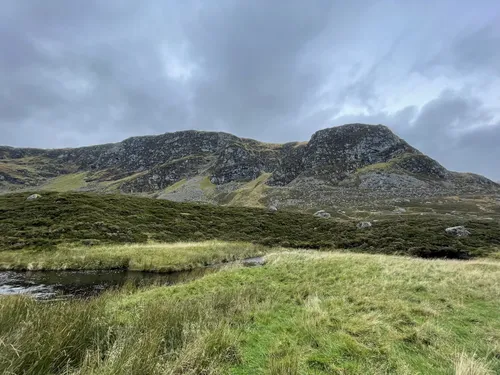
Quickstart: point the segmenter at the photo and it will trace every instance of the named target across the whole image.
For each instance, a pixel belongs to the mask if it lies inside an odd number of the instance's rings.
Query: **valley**
[[[500,186],[482,176],[449,171],[383,127],[353,124],[317,132],[309,142],[277,145],[242,139],[224,133],[180,132],[151,137],[132,138],[121,143],[76,149],[50,150],[0,148],[0,372],[7,374],[93,375],[98,374],[270,374],[275,375],[330,374],[427,374],[488,375],[500,372]]]

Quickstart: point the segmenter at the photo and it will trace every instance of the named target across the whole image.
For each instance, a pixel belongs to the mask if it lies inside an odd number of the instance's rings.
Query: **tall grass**
[[[173,299],[148,306],[132,319],[123,320],[108,313],[106,304],[125,296],[111,293],[96,300],[43,304],[21,297],[3,298],[0,308],[1,337],[0,372],[7,374],[198,374],[214,374],[241,361],[241,355],[238,343],[239,337],[232,328],[238,324],[231,317],[250,302],[239,294],[214,295],[199,299]]]
[[[169,272],[193,269],[199,267],[259,256],[272,249],[248,243],[212,241],[202,242],[183,242],[167,244],[163,243],[134,244],[126,245],[102,245],[90,247],[86,246],[61,246],[56,250],[28,250],[6,251],[0,252],[0,269],[35,270],[66,270],[85,269],[89,270],[102,269],[125,269],[139,271]]]
[[[266,255],[267,265],[256,268],[241,268],[233,266],[195,281],[173,287],[127,288],[106,294],[94,300],[48,303],[40,303],[21,297],[3,297],[0,302],[0,374],[266,374],[437,374],[478,375],[500,373],[500,263],[494,260],[462,261],[426,260],[402,257],[340,253],[320,253],[312,251],[283,251]]]
[[[462,352],[457,357],[455,364],[455,375],[495,375],[487,363],[483,360],[467,354],[467,353]]]

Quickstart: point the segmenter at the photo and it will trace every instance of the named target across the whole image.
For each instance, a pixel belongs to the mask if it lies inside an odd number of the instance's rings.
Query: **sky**
[[[0,144],[21,147],[72,147],[120,141],[131,136],[162,133],[188,129],[223,131],[268,142],[304,141],[319,129],[355,122],[386,125],[411,144],[452,170],[475,172],[500,181],[500,0],[273,0],[147,0],[27,1],[1,0],[0,8]]]

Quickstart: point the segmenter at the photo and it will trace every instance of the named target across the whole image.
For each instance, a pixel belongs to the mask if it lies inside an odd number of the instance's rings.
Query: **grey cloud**
[[[451,49],[451,58],[458,68],[463,71],[467,71],[479,69],[484,67],[492,70],[493,72],[500,73],[500,51],[498,47],[500,44],[500,28],[497,23],[500,23],[500,16],[495,24],[491,24],[478,30],[472,34],[466,35],[455,43]]]
[[[437,98],[429,102],[423,106],[418,116],[409,131],[415,133],[415,137],[420,137],[421,140],[428,141],[431,135],[435,137],[439,140],[439,136],[447,136],[454,137],[474,124],[486,124],[492,120],[492,115],[488,110],[481,107],[481,101],[476,98],[467,96],[450,90],[446,90]]]
[[[156,24],[141,25],[141,19],[133,16],[140,8],[133,6],[126,8],[119,6],[120,2],[107,2],[95,1],[83,4],[63,1],[56,1],[48,3],[37,3],[33,6],[22,5],[16,10],[17,23],[11,21],[12,13],[4,24],[11,30],[8,34],[3,33],[0,42],[3,50],[9,51],[1,67],[4,71],[3,85],[1,110],[2,126],[19,126],[23,122],[25,127],[56,127],[62,132],[72,128],[79,128],[83,131],[97,131],[103,127],[112,127],[115,121],[120,121],[122,129],[135,128],[154,130],[154,124],[173,122],[178,124],[186,118],[185,110],[178,100],[182,94],[172,82],[162,76],[163,64],[158,46],[162,33],[154,33]],[[115,120],[111,114],[113,108],[118,108],[120,114]],[[80,82],[89,87],[79,90],[74,86]],[[93,121],[81,120],[90,116]],[[13,33],[17,38],[9,38]]]
[[[500,140],[500,127],[493,123],[494,119],[489,110],[481,106],[481,102],[476,98],[468,96],[447,90],[438,97],[425,105],[421,110],[411,127],[406,130],[406,137],[423,151],[434,157],[450,168],[461,171],[476,171],[496,178],[500,178],[500,168],[495,167],[493,160],[500,160],[500,152],[495,139]],[[477,127],[471,129],[471,124]]]
[[[238,2],[226,1],[200,15],[190,34],[191,47],[196,60],[200,60],[204,79],[197,83],[195,89],[194,106],[197,114],[195,122],[206,120],[219,121],[229,127],[237,126],[247,134],[257,134],[268,127],[291,121],[298,113],[302,105],[321,83],[321,74],[310,69],[303,53],[307,45],[324,30],[331,16],[332,1],[314,1],[306,3],[301,1],[293,1],[284,6],[279,2],[256,1],[252,2]]]
[[[400,136],[425,153],[441,162],[445,167],[462,172],[474,172],[486,175],[496,180],[500,180],[500,167],[498,163],[500,159],[500,121],[496,123],[489,109],[482,107],[479,99],[455,92],[447,89],[438,97],[430,101],[419,110],[415,107],[410,106],[394,113],[378,112],[367,115],[340,116],[332,121],[336,125],[355,122],[379,123],[388,125]]]
[[[426,74],[435,74],[437,68],[438,75],[442,68],[451,68],[461,73],[482,72],[486,72],[496,74],[500,74],[500,51],[498,47],[500,43],[500,5],[497,10],[498,15],[491,23],[482,26],[471,32],[463,32],[458,35],[451,41],[443,46],[441,50],[433,57],[429,60],[416,62],[415,66],[415,70]]]
[[[438,85],[443,92],[438,98],[434,84],[453,70],[461,73],[453,77],[460,87],[475,81],[476,76],[500,72],[498,48],[500,32],[490,13],[499,9],[493,0],[479,0],[479,6],[438,0],[431,18],[423,3],[411,0],[396,6],[394,2],[370,0],[339,1],[319,0],[265,1],[222,0],[214,2],[190,0],[180,2],[153,0],[144,3],[118,0],[27,2],[4,0],[0,6],[0,48],[4,52],[0,61],[0,143],[18,146],[58,147],[117,141],[129,136],[191,128],[232,132],[238,135],[276,142],[308,139],[313,132],[321,128],[351,122],[384,123],[450,168],[475,170],[497,177],[496,164],[487,155],[496,155],[497,124],[500,107],[486,108],[484,104],[487,98],[471,94],[482,91],[479,82],[469,91]],[[414,97],[408,90],[409,98],[398,105],[396,93],[411,73],[433,88]],[[500,95],[499,79],[493,75],[490,84],[491,93]],[[474,25],[462,30],[461,24],[473,9],[476,16],[469,19]],[[471,162],[459,156],[459,149],[468,151]],[[446,47],[436,54],[433,48],[440,43]],[[426,43],[431,34],[437,43]],[[448,20],[444,26],[436,20]]]

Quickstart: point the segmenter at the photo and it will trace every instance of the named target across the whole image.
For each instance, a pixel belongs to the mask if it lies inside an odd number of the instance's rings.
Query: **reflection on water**
[[[77,271],[29,271],[25,272],[11,271],[0,271],[0,295],[27,294],[39,299],[92,297],[108,289],[118,288],[127,283],[135,286],[162,285],[172,285],[197,279],[209,273],[217,272],[218,266],[212,267],[200,268],[188,271],[182,271],[170,273],[159,273],[119,270]],[[264,264],[261,257],[246,259],[241,262],[246,266],[254,266]]]
[[[29,294],[40,299],[54,298],[59,296],[72,297],[89,297],[111,288],[118,288],[127,283],[137,286],[160,285],[171,285],[196,279],[210,272],[214,272],[216,268],[203,268],[190,271],[175,272],[166,274],[117,270],[93,271],[41,271],[19,272],[10,271],[0,272],[0,294]]]

